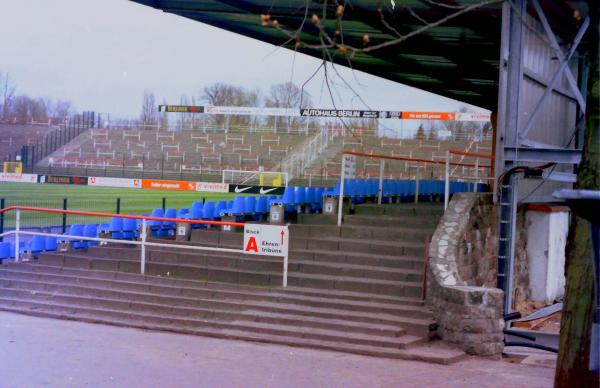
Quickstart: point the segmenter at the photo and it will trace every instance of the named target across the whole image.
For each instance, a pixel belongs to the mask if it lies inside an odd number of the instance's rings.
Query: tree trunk
[[[591,338],[591,330],[595,306],[594,267],[593,250],[591,236],[590,223],[574,215],[570,224],[565,266],[566,280],[564,303],[560,334],[559,349],[555,379],[555,388],[572,387],[598,387],[598,380],[589,371],[589,357]],[[590,64],[587,101],[586,124],[582,160],[578,168],[577,188],[596,190],[600,189],[600,143],[598,138],[599,114],[599,75],[600,67],[598,55],[599,31],[598,7],[595,0],[590,0],[590,30],[588,35]]]

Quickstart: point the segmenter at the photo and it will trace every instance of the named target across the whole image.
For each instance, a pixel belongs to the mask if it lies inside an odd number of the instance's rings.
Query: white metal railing
[[[15,250],[14,259],[17,264],[20,260],[20,244],[22,236],[35,236],[54,237],[63,241],[92,241],[102,243],[107,243],[126,244],[140,246],[140,274],[145,274],[146,268],[146,246],[188,250],[234,253],[245,255],[246,251],[242,249],[212,247],[193,245],[188,245],[147,241],[148,226],[147,221],[151,220],[167,222],[185,223],[192,224],[225,225],[239,227],[243,227],[246,223],[219,221],[210,221],[194,219],[179,219],[160,217],[127,215],[95,212],[78,211],[55,209],[15,206],[2,209],[0,209],[0,213],[15,211],[15,229],[0,234],[0,238],[6,237],[14,235]],[[135,219],[140,219],[142,222],[139,236],[140,240],[130,240],[52,233],[26,231],[21,229],[21,211],[29,211],[70,214],[100,217],[113,217]],[[288,267],[288,256],[287,249],[283,257],[283,278],[282,283],[283,287],[287,287]]]

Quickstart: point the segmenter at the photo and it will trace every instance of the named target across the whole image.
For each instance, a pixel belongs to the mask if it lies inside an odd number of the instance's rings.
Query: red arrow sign
[[[281,245],[285,244],[284,243],[284,239],[285,231],[283,230],[282,229],[280,233],[281,235]]]

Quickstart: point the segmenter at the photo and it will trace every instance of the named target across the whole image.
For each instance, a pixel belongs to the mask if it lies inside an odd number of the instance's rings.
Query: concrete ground
[[[454,387],[552,387],[554,371],[553,363],[548,361],[514,364],[506,361],[471,358],[450,366],[436,365],[418,362],[384,359],[316,350],[201,337],[33,317],[0,312],[0,388],[49,386],[56,387]]]

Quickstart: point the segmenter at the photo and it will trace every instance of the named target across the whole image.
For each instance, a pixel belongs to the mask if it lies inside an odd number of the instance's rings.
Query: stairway
[[[348,218],[370,219],[366,226],[349,223],[341,228],[324,225],[292,225],[290,231],[291,241],[288,288],[281,288],[282,263],[280,259],[222,253],[184,253],[165,248],[149,250],[146,276],[139,274],[139,249],[123,246],[95,247],[86,252],[74,251],[42,255],[33,262],[4,264],[0,268],[0,310],[41,316],[235,339],[308,347],[391,358],[418,360],[446,364],[463,358],[465,353],[428,339],[434,326],[431,313],[421,300],[424,239],[432,230],[434,221],[415,227],[390,227],[377,220],[422,218],[426,214],[431,218],[439,217],[440,211],[419,213],[403,205],[388,205],[405,208],[401,212],[373,210],[366,206]],[[241,234],[208,230],[194,230],[190,244],[241,248]]]

